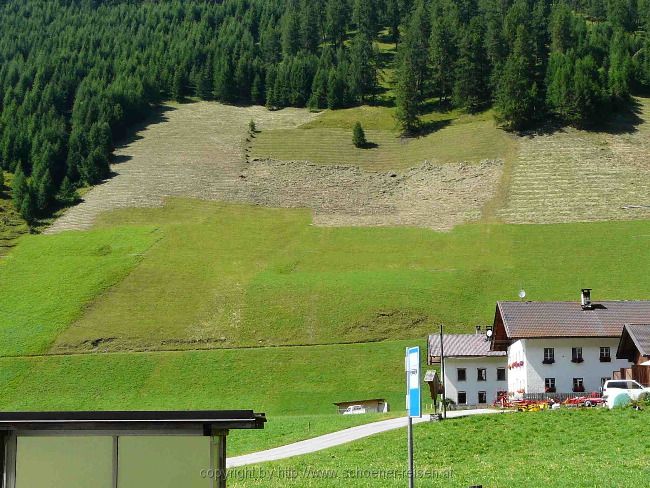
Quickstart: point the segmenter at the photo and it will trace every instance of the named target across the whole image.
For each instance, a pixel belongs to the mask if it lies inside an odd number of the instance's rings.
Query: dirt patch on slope
[[[314,210],[314,224],[325,226],[385,226],[410,225],[442,230],[447,230],[458,224],[480,218],[483,206],[492,196],[502,170],[502,161],[484,161],[479,164],[438,164],[428,163],[400,172],[386,172],[382,173],[362,170],[354,166],[327,166],[310,163],[253,159],[241,174],[239,187],[235,188],[230,198],[234,200],[275,207],[306,207]]]

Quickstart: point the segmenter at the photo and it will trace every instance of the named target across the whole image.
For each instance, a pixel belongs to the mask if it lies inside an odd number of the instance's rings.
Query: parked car
[[[646,388],[636,381],[632,380],[609,380],[604,383],[602,396],[605,400],[609,397],[613,397],[620,393],[625,393],[629,396],[631,400],[637,400],[643,392],[650,393],[650,388]]]
[[[366,414],[366,408],[361,405],[352,405],[348,407],[343,411],[343,415]]]

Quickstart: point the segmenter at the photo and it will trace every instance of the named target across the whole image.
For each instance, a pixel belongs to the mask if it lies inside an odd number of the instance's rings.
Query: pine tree
[[[500,75],[496,93],[495,107],[497,114],[497,118],[506,128],[519,130],[532,124],[538,118],[539,90],[534,78],[535,70],[532,45],[528,37],[528,31],[524,25],[520,25],[517,34],[514,49],[507,59]]]
[[[372,0],[354,0],[353,5],[353,12],[352,17],[353,21],[357,27],[357,31],[363,34],[368,38],[372,39],[376,35],[377,29],[377,7]]]
[[[300,40],[302,48],[307,52],[316,53],[321,40],[319,18],[318,4],[310,0],[302,0],[300,6],[300,20],[299,24],[300,32]]]
[[[62,183],[57,196],[58,200],[64,205],[67,206],[71,205],[75,203],[79,200],[79,196],[74,186],[71,182],[69,178],[65,177]]]
[[[295,12],[290,3],[282,21],[282,34],[281,39],[283,56],[286,58],[297,54],[301,46],[301,37],[299,19],[297,12]]]
[[[178,102],[182,102],[184,98],[184,79],[182,69],[178,66],[174,73],[172,91],[172,97]]]
[[[0,166],[0,193],[2,193],[4,189],[5,181],[4,172],[2,168]]]
[[[573,84],[575,59],[571,53],[565,54],[559,51],[551,52],[548,65],[546,83],[547,87],[546,100],[549,109],[562,120],[569,122],[575,119],[575,109],[573,97]]]
[[[335,46],[339,47],[343,45],[347,28],[347,23],[349,15],[346,1],[338,0],[327,0],[325,15],[325,31],[327,39]]]
[[[426,91],[425,83],[429,76],[429,53],[430,19],[425,5],[424,0],[417,0],[409,19],[408,24],[401,47],[402,51],[408,51],[409,62],[416,82],[416,88],[420,96],[423,97]]]
[[[34,198],[30,188],[28,188],[22,199],[19,209],[21,216],[27,223],[31,225],[35,222],[36,212],[34,202]]]
[[[433,85],[443,104],[447,102],[451,96],[455,79],[454,78],[454,64],[457,57],[456,22],[450,10],[434,9],[432,15],[432,22],[431,33],[429,41],[429,51],[431,66]]]
[[[453,96],[454,104],[459,107],[464,107],[470,112],[475,112],[483,109],[490,99],[489,86],[489,78],[490,74],[489,65],[482,41],[482,28],[481,19],[474,17],[463,31],[459,45],[459,56],[455,68],[455,80]]]
[[[363,129],[361,123],[357,121],[353,128],[353,132],[352,141],[355,147],[362,148],[366,147],[367,143],[364,130]]]
[[[53,199],[55,192],[54,184],[51,177],[50,170],[46,169],[42,175],[34,179],[35,199],[35,207],[38,212],[42,214],[48,209]]]
[[[20,165],[15,172],[12,184],[12,197],[14,208],[20,211],[25,195],[27,195],[29,191],[28,181]]]
[[[349,81],[351,96],[357,101],[363,103],[368,95],[373,93],[377,84],[377,73],[375,65],[375,52],[373,48],[372,41],[364,33],[360,32],[355,35],[352,41],[350,52],[350,60]]]
[[[419,128],[419,121],[418,116],[420,109],[420,99],[415,72],[412,59],[404,52],[397,72],[396,101],[396,112],[395,116],[403,133],[408,135],[413,133]]]
[[[618,101],[625,101],[629,98],[630,92],[630,84],[633,72],[632,61],[627,44],[624,32],[617,30],[613,36],[610,49],[608,78],[609,92],[612,97]]]

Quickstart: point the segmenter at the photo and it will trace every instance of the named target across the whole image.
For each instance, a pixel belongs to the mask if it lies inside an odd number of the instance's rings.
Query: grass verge
[[[650,434],[649,412],[599,410],[546,412],[471,417],[415,426],[415,467],[420,478],[415,482],[422,486],[464,487],[478,485],[493,487],[525,486],[530,487],[550,486],[575,487],[618,487],[645,486],[650,470],[647,461],[650,449],[642,440]],[[325,451],[273,463],[231,470],[231,486],[239,488],[264,487],[337,487],[343,484],[358,487],[390,487],[406,483],[406,432],[401,429],[381,434]],[[245,468],[247,475],[241,476]]]

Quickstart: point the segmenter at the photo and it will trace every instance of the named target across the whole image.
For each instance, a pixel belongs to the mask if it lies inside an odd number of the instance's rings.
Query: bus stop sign
[[[414,418],[418,418],[422,417],[421,408],[420,369],[420,348],[416,346],[417,347],[406,348],[406,357],[405,361],[407,384],[407,408],[409,417]]]

